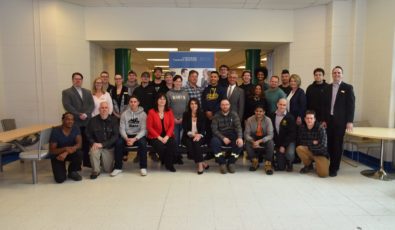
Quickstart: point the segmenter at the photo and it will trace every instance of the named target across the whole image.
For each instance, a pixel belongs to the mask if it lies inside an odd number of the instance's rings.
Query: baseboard
[[[374,169],[378,169],[380,165],[380,161],[379,159],[365,153],[357,151],[352,152],[347,150],[344,150],[344,155],[353,160],[361,163],[370,167]],[[383,162],[383,163],[385,171],[390,172],[395,172],[395,168],[392,162],[386,161]]]

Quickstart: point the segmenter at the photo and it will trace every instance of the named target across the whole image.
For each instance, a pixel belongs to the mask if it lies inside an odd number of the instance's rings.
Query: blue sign
[[[169,52],[169,68],[215,68],[215,53],[213,52]]]

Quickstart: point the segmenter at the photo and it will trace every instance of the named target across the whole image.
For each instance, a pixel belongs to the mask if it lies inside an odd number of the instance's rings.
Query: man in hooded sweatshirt
[[[115,149],[115,163],[113,173],[112,171],[111,176],[115,176],[122,172],[122,163],[125,152],[125,146],[131,147],[132,146],[138,146],[137,154],[139,158],[140,172],[141,176],[147,176],[147,143],[145,135],[146,135],[146,114],[143,108],[139,106],[139,101],[137,97],[133,95],[129,100],[129,108],[121,115],[120,122],[120,133],[121,137],[117,143]]]

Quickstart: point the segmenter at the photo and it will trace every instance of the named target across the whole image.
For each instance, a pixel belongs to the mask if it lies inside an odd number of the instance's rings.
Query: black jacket
[[[269,115],[269,116],[272,121],[274,133],[274,137],[273,139],[276,146],[277,147],[278,147],[282,146],[286,148],[291,143],[296,141],[296,124],[295,119],[291,113],[287,113],[280,123],[279,130],[277,130],[275,122],[276,115],[277,114],[273,113]]]
[[[324,94],[324,90],[328,85],[324,80],[322,84],[318,84],[315,82],[309,85],[306,91],[307,110],[314,110],[316,114],[316,117],[317,121],[322,122],[324,119],[324,99],[325,95]]]
[[[355,97],[352,85],[348,84],[342,81],[337,92],[336,100],[334,105],[333,120],[335,123],[335,125],[344,126],[345,129],[347,122],[353,122],[355,109]],[[324,89],[325,99],[325,108],[324,119],[327,123],[329,120],[331,115],[330,115],[332,95],[332,89],[333,87],[331,83]]]
[[[112,148],[115,144],[119,137],[119,124],[118,119],[110,115],[104,121],[101,117],[100,114],[92,118],[88,123],[86,131],[86,135],[88,140],[91,146],[94,143],[100,143],[104,146],[102,147],[107,149]]]
[[[192,119],[191,115],[187,112],[184,112],[183,115],[182,125],[183,131],[182,141],[184,144],[185,139],[188,138],[188,132],[192,130]],[[199,111],[197,115],[197,125],[196,123],[198,133],[203,135],[204,137],[206,132],[206,128],[205,123],[206,119],[203,113],[204,112]]]
[[[144,112],[147,113],[154,105],[154,101],[157,94],[153,85],[150,84],[145,87],[144,87],[141,85],[135,89],[133,94],[139,99],[140,105],[141,106],[144,108]]]

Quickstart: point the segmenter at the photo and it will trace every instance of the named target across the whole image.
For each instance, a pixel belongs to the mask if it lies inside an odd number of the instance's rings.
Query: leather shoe
[[[69,178],[75,181],[81,181],[82,179],[81,175],[79,175],[79,173],[75,171],[74,172],[70,172],[68,175]]]
[[[331,177],[336,177],[337,175],[337,171],[334,171],[330,170],[329,175]]]

